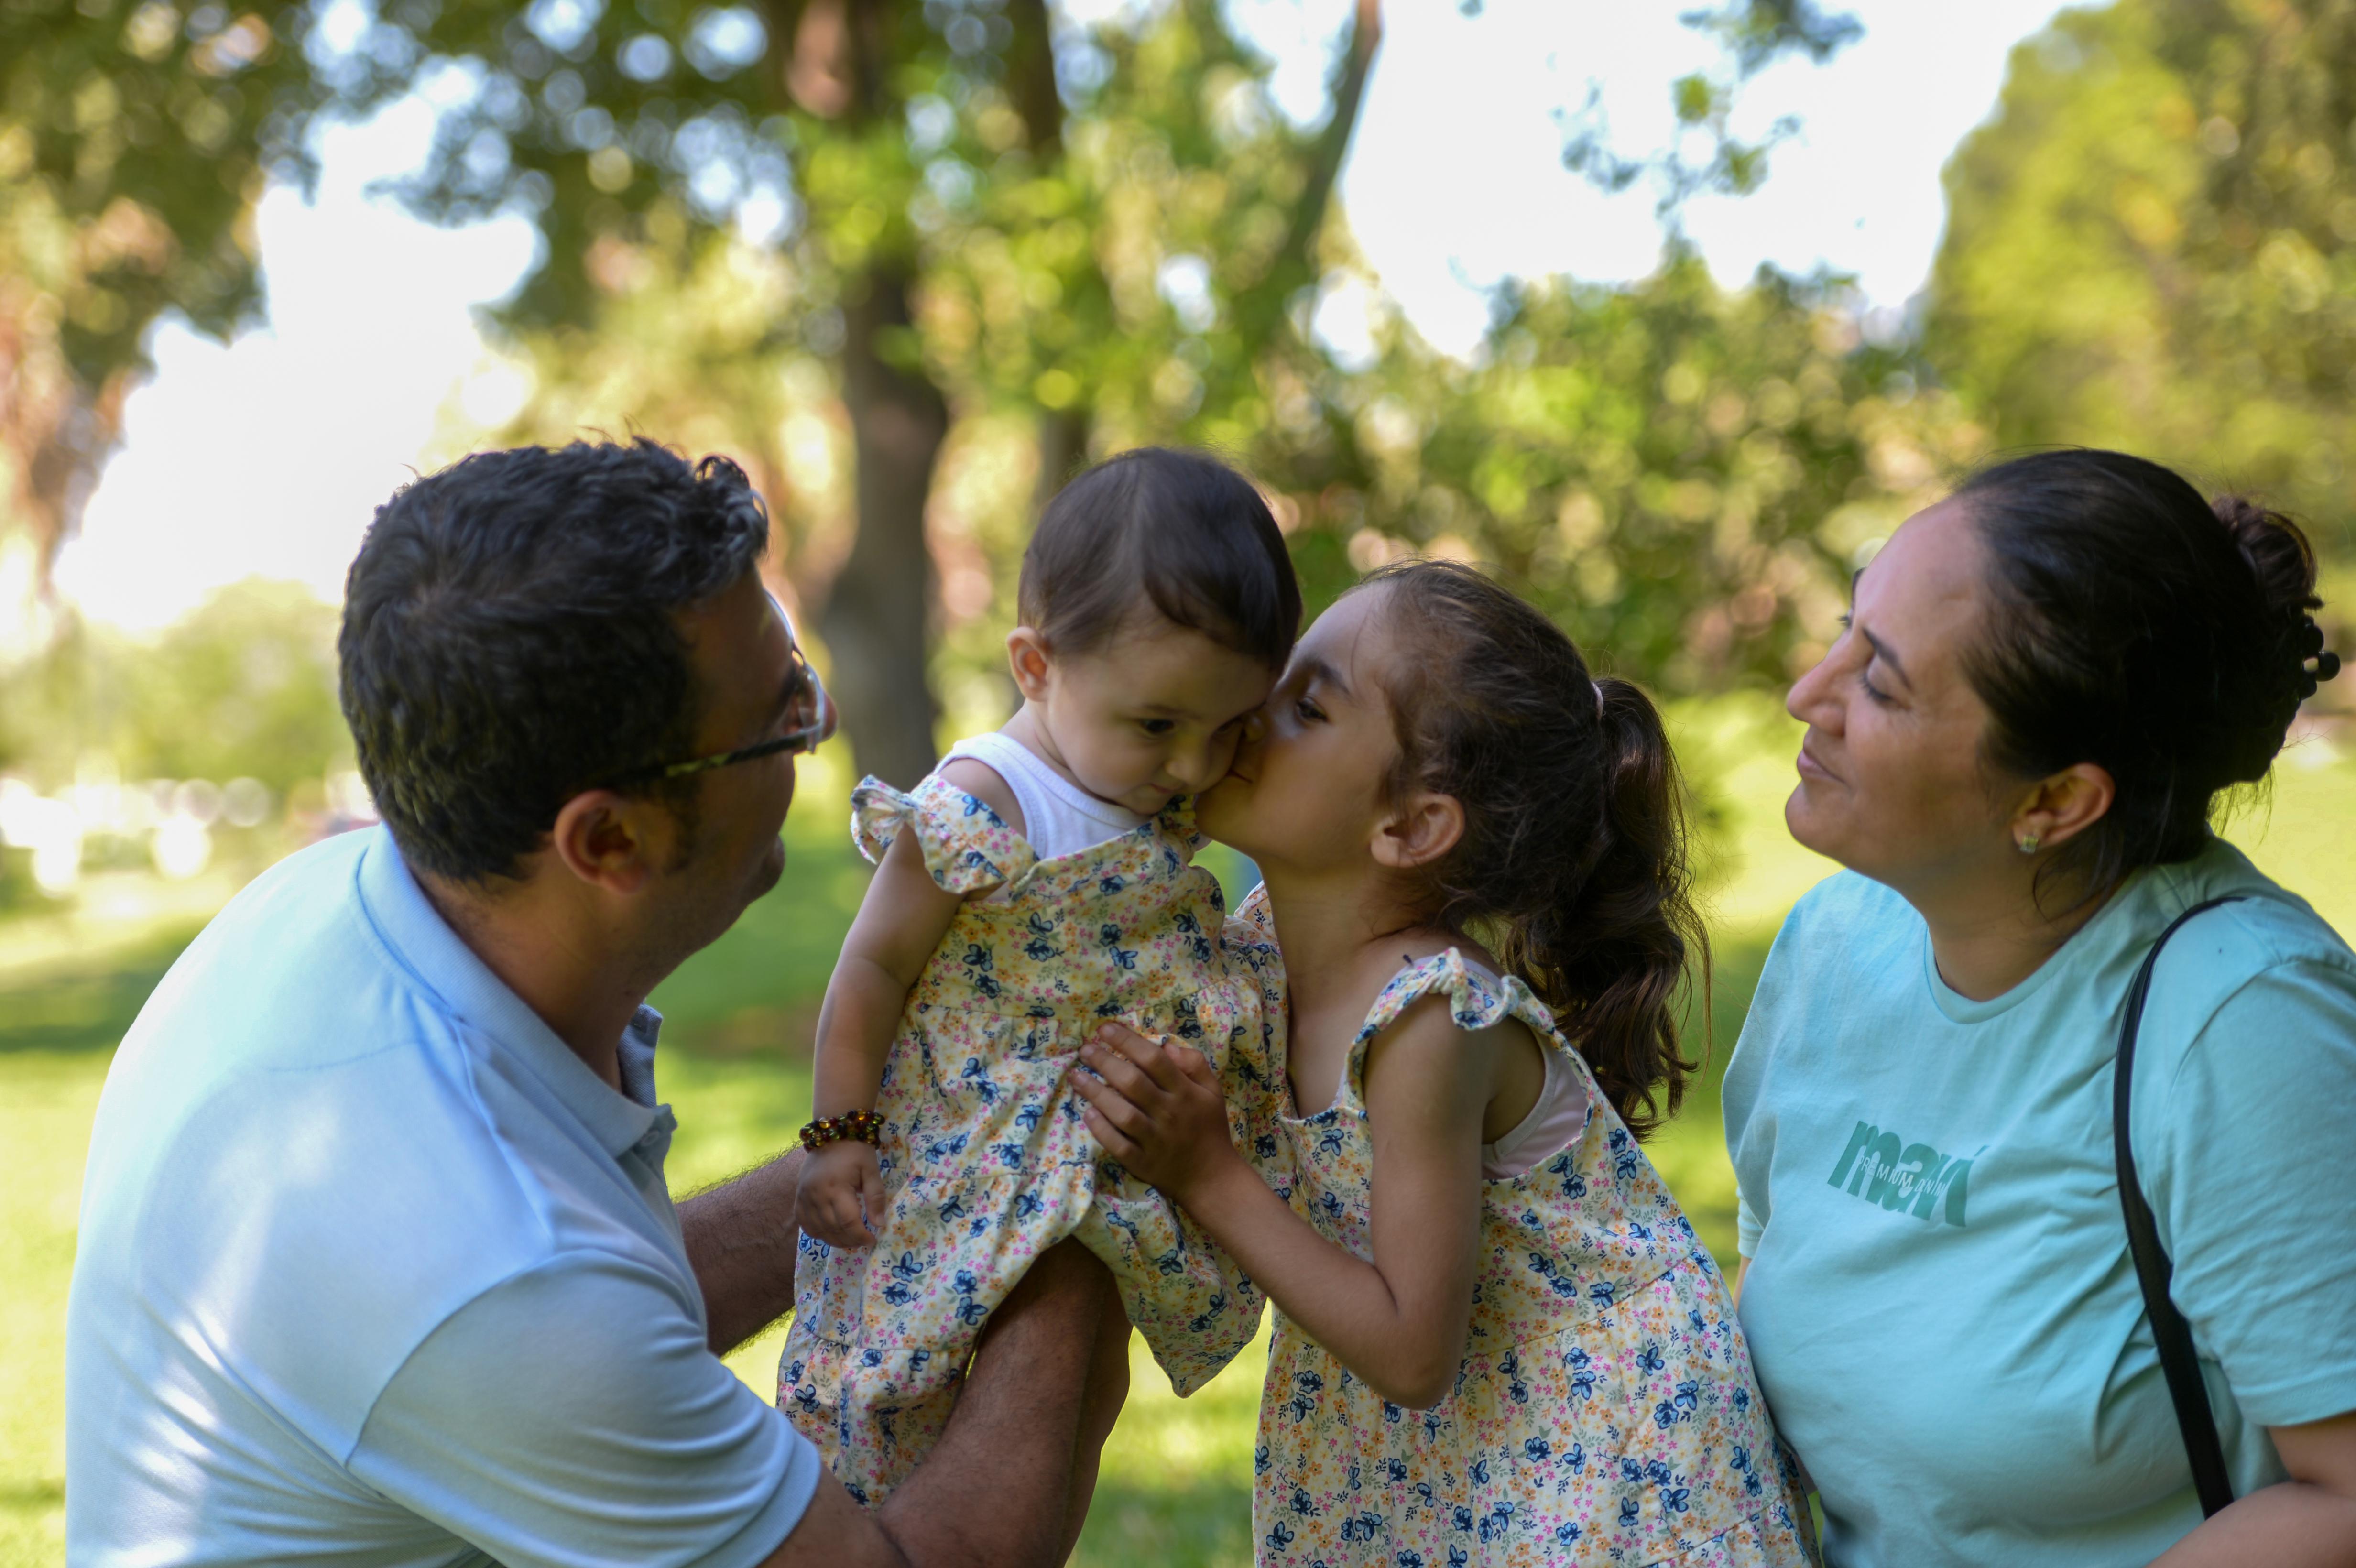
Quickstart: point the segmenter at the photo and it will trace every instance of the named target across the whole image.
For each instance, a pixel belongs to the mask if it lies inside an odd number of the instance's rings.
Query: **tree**
[[[546,261],[505,315],[524,335],[595,325],[635,268],[683,279],[705,265],[723,235],[754,230],[786,260],[791,290],[746,347],[772,364],[807,349],[834,361],[852,436],[856,528],[825,592],[820,621],[861,766],[910,783],[935,756],[926,662],[937,595],[924,518],[956,391],[1023,401],[1041,418],[1044,475],[1057,475],[1087,448],[1087,408],[1106,379],[1090,357],[1108,347],[1115,296],[1094,247],[1114,205],[1133,199],[1090,136],[1077,151],[1066,122],[1130,100],[1125,67],[1160,48],[1231,63],[1242,56],[1211,0],[1171,5],[1135,48],[1118,28],[1057,35],[1043,0],[776,0],[762,7],[699,8],[646,0],[626,14],[586,0],[547,0],[520,15],[504,5],[403,2],[323,69],[320,107],[359,112],[424,84],[448,101],[430,165],[403,193],[420,211],[453,219],[524,205],[543,230]],[[1004,364],[934,352],[922,310],[980,245],[1047,261],[1068,354],[1054,353],[1055,328],[1035,333],[1053,362],[1012,380]],[[1262,289],[1238,315],[1247,332],[1282,326],[1285,293],[1312,276],[1308,261],[1374,48],[1374,0],[1360,0],[1335,98],[1343,112],[1318,133],[1262,126],[1290,187],[1277,240],[1296,258],[1288,268],[1263,265]],[[1195,76],[1168,82],[1163,106],[1199,124]],[[1178,156],[1197,176],[1227,149],[1200,136]]]
[[[2255,487],[2311,517],[2327,544],[2356,545],[2347,492],[2356,323],[2356,5],[2347,0],[2122,0],[2106,9],[2071,11],[2014,51],[1997,116],[1966,140],[1949,166],[1950,226],[1933,274],[1926,352],[1986,411],[2001,446],[2064,442],[2126,447],[2192,470],[2217,485]]]
[[[145,335],[162,312],[176,310],[199,329],[223,335],[254,315],[259,301],[249,219],[267,167],[301,165],[284,115],[295,88],[308,80],[302,49],[306,7],[198,5],[186,13],[166,0],[0,0],[0,530],[29,538],[44,571],[115,439],[123,393],[145,367]]]

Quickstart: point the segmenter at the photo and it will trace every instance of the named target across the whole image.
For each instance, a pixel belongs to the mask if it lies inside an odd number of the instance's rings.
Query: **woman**
[[[2313,557],[2290,521],[2230,497],[2211,507],[2173,472],[2116,453],[2039,453],[1987,471],[1905,525],[1858,578],[1849,629],[1788,699],[1808,728],[1786,816],[1795,838],[1849,868],[1807,895],[1779,933],[1725,1085],[1727,1129],[1740,1187],[1741,1317],[1770,1405],[1819,1490],[1837,1568],[2063,1564],[2356,1563],[2356,1207],[2341,1172],[2356,1163],[2356,957],[2322,921],[2209,831],[2219,793],[2264,777],[2300,700],[2338,668],[2313,628]],[[2204,1523],[2130,1257],[2113,1155],[2111,1069],[2129,981],[2164,929],[2196,903],[2231,896],[2182,926],[2157,965],[2132,1076],[2132,1153],[2197,1346],[2237,1500]]]

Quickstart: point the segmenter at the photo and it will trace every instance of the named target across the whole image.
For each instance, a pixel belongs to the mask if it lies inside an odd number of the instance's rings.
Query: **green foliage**
[[[1949,167],[1950,225],[1934,275],[1926,352],[1986,411],[2000,446],[2063,442],[2120,446],[2194,470],[2218,486],[2254,487],[2322,524],[2320,543],[2355,544],[2347,489],[2351,377],[2356,375],[2356,5],[2346,0],[2124,0],[2104,9],[2070,11],[2015,51],[1997,116],[1965,141]]]
[[[1321,603],[1366,568],[1409,551],[1473,558],[1491,564],[1618,670],[1678,690],[1788,679],[1834,636],[1848,575],[1870,549],[1979,449],[1980,433],[1945,394],[1917,390],[1918,367],[1898,351],[1863,345],[1837,280],[1797,280],[1768,272],[1737,291],[1719,288],[1696,257],[1675,253],[1657,275],[1622,289],[1551,282],[1507,292],[1476,362],[1458,367],[1396,330],[1376,366],[1269,387],[1266,420],[1236,430],[1264,481],[1285,491],[1295,558]]]
[[[42,657],[7,675],[0,684],[0,763],[21,768],[51,787],[70,782],[84,756],[102,753],[127,778],[258,778],[279,795],[349,757],[349,742],[337,698],[336,612],[293,585],[253,581],[226,589],[149,645],[77,626]]]

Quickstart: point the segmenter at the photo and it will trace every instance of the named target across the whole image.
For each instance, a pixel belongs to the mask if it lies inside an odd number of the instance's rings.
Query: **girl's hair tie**
[[[2340,671],[2343,663],[2337,654],[2327,649],[2323,634],[2310,613],[2301,615],[2301,624],[2294,637],[2297,664],[2297,683],[2301,702],[2312,697],[2319,683],[2333,679]],[[2313,661],[2313,670],[2306,667],[2309,661]]]

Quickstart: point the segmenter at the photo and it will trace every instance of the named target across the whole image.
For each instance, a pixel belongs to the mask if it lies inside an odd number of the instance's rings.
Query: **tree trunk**
[[[1076,410],[1042,410],[1039,418],[1039,471],[1035,488],[1034,516],[1073,478],[1087,460],[1090,421],[1085,411]]]
[[[903,789],[912,787],[931,767],[937,754],[932,732],[938,709],[928,680],[929,634],[937,581],[926,537],[925,514],[936,462],[949,426],[947,401],[921,370],[892,363],[894,344],[911,342],[910,277],[899,269],[880,265],[866,275],[864,296],[846,300],[842,389],[854,432],[857,531],[852,549],[832,584],[819,624],[830,653],[841,720],[859,768]]]

